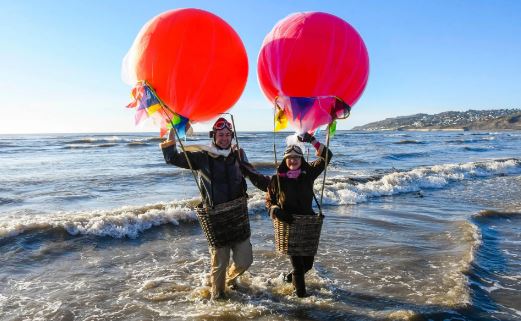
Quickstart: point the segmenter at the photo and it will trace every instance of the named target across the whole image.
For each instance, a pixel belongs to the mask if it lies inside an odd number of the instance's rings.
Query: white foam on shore
[[[521,173],[521,162],[516,159],[510,159],[506,160],[493,160],[485,162],[471,162],[459,164],[447,164],[415,168],[408,171],[390,173],[374,180],[358,184],[352,184],[347,177],[336,176],[332,181],[335,183],[326,184],[324,198],[326,203],[333,205],[355,204],[368,201],[368,199],[377,197],[395,195],[404,193],[417,192],[423,189],[436,189],[445,187],[451,183],[469,179],[484,178],[499,175],[517,174]],[[316,190],[320,190],[321,183],[316,182],[315,186]]]
[[[196,215],[191,204],[196,200],[188,200],[179,202],[152,204],[141,206],[126,206],[113,210],[98,210],[90,212],[68,213],[60,213],[48,215],[37,215],[9,216],[0,223],[0,239],[8,237],[13,237],[25,232],[37,230],[42,230],[54,228],[62,228],[72,235],[85,234],[118,238],[126,237],[135,238],[142,232],[155,226],[166,224],[171,224],[178,225],[183,221],[197,221]]]
[[[80,144],[109,143],[113,143],[126,142],[131,141],[131,139],[119,137],[120,136],[103,136],[99,137],[91,136],[87,136],[79,138],[78,138],[68,141],[68,143],[73,144]]]
[[[41,231],[56,228],[61,228],[72,235],[82,234],[86,235],[107,236],[117,238],[127,237],[132,238],[138,237],[140,233],[153,227],[168,224],[178,225],[183,222],[196,222],[197,218],[194,208],[200,202],[199,197],[170,203],[149,204],[142,206],[126,206],[111,210],[97,210],[86,212],[65,212],[53,214],[29,215],[10,215],[2,217],[0,224],[0,239],[16,236],[23,233],[33,231]],[[253,192],[248,204],[251,213],[263,213],[265,208],[264,193],[257,190]]]
[[[459,261],[455,262],[455,265],[445,272],[443,282],[451,285],[449,291],[443,296],[452,301],[451,306],[459,306],[471,303],[471,296],[469,286],[469,281],[468,274],[471,268],[471,265],[475,258],[476,252],[482,244],[482,236],[477,226],[469,221],[462,221],[457,223],[461,232],[459,235],[458,243],[467,246],[467,248],[462,254]]]
[[[3,216],[0,225],[0,239],[15,236],[28,231],[56,228],[62,228],[72,235],[85,234],[118,238],[127,237],[134,238],[147,229],[164,224],[178,224],[183,221],[196,221],[197,218],[193,209],[199,198],[167,203],[150,204],[142,206],[126,206],[111,210],[99,210],[84,212],[73,212],[39,215],[11,215]],[[374,180],[354,185],[348,176],[338,176],[326,181],[324,200],[326,204],[335,205],[355,204],[367,201],[371,198],[413,192],[429,188],[442,188],[453,182],[483,177],[490,177],[496,175],[521,173],[521,161],[514,159],[508,160],[496,160],[485,162],[472,162],[461,164],[448,164],[417,168],[407,171],[390,173]],[[255,214],[264,213],[265,205],[264,191],[254,190],[250,193],[249,206],[250,212]],[[321,187],[321,180],[316,180],[315,190],[319,191]]]

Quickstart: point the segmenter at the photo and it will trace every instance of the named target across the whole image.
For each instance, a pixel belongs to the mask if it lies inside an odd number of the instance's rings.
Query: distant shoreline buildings
[[[370,131],[391,130],[401,130],[408,131],[412,130],[419,131],[432,131],[436,130],[449,131],[484,130],[521,130],[521,109],[471,110],[462,112],[456,111],[449,111],[431,115],[422,113],[413,115],[390,118],[380,121],[374,122],[361,126],[355,126],[352,130]]]

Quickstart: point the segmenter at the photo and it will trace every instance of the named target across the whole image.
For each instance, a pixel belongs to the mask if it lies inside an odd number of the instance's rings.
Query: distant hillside
[[[432,115],[426,114],[417,114],[409,116],[404,116],[392,118],[388,118],[384,120],[371,123],[361,126],[354,127],[353,130],[455,130],[521,130],[521,109],[500,109],[498,110],[469,110],[464,112],[450,111]]]

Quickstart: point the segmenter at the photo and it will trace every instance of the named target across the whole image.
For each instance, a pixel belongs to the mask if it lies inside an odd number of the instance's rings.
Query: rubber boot
[[[286,283],[292,283],[292,281],[293,277],[292,272],[288,272],[290,273],[285,274],[283,278]]]
[[[292,278],[292,283],[295,289],[296,295],[301,298],[307,297],[309,296],[306,291],[304,274],[297,274],[293,273]]]
[[[219,291],[215,293],[212,293],[211,296],[211,300],[218,301],[223,301],[227,299],[227,296],[226,296],[224,291]]]

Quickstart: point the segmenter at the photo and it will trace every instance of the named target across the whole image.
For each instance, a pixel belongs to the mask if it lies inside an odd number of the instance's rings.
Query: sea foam
[[[193,204],[195,200],[180,201],[182,202],[163,203],[141,206],[125,206],[121,208],[113,210],[70,213],[62,213],[43,215],[28,215],[8,217],[0,225],[0,239],[8,237],[13,237],[25,232],[45,230],[55,228],[61,228],[72,235],[85,234],[118,238],[126,237],[135,238],[142,232],[155,226],[166,224],[171,224],[178,225],[182,222],[197,221],[196,215],[193,209]]]
[[[377,197],[394,195],[413,192],[418,192],[424,189],[436,189],[445,187],[451,183],[471,179],[491,177],[497,175],[519,174],[521,171],[521,162],[516,159],[508,159],[504,160],[494,160],[483,162],[471,162],[459,164],[447,164],[414,168],[407,171],[395,171],[379,177],[360,183],[353,183],[353,179],[347,176],[336,176],[326,182],[325,191],[325,198],[326,203],[332,205],[355,204],[368,201],[368,199]],[[315,189],[320,190],[322,184],[316,182]]]
[[[141,206],[125,206],[117,209],[35,215],[10,215],[4,216],[0,225],[0,239],[15,236],[25,232],[55,228],[61,228],[72,235],[83,234],[121,238],[125,237],[134,238],[138,237],[140,233],[153,227],[165,224],[171,224],[178,225],[182,222],[193,222],[198,220],[193,207],[199,202],[197,198],[167,203],[160,203]],[[326,180],[324,199],[324,204],[335,205],[355,204],[365,202],[373,198],[420,191],[424,189],[433,189],[442,188],[453,182],[497,175],[516,174],[521,172],[521,162],[515,159],[485,161],[459,164],[448,164],[416,168],[406,171],[396,171],[370,180],[358,181],[346,176],[336,176]],[[250,214],[265,214],[264,192],[253,189],[250,193],[249,206]],[[322,186],[321,180],[317,179],[315,186],[318,197]]]

